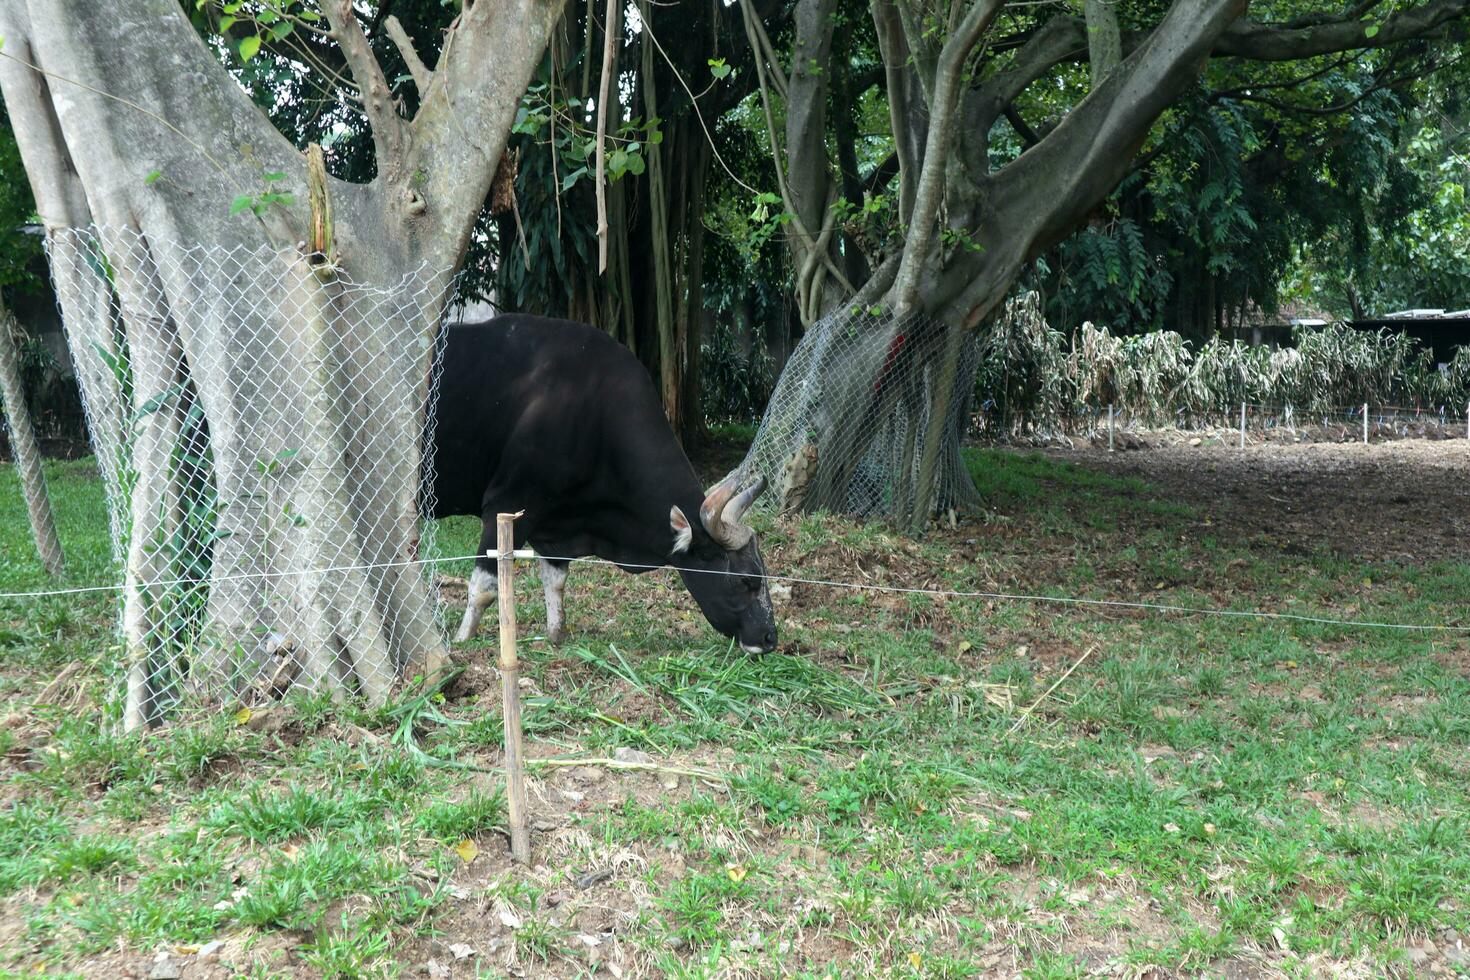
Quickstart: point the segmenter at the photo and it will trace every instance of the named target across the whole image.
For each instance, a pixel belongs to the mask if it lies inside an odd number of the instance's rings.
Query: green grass
[[[492,676],[463,696],[411,690],[378,711],[293,696],[287,732],[252,732],[224,704],[145,737],[117,734],[113,596],[0,602],[0,684],[15,720],[0,727],[0,892],[12,921],[0,934],[0,970],[116,975],[122,963],[146,973],[156,951],[221,942],[237,975],[410,976],[432,957],[465,972],[576,975],[613,956],[626,972],[700,977],[732,967],[762,975],[1085,976],[1102,970],[1219,975],[1232,963],[1288,975],[1401,970],[1405,950],[1470,932],[1470,647],[1465,637],[798,587],[781,609],[784,654],[750,659],[709,631],[673,579],[575,567],[568,592],[573,644],[558,651],[533,638],[524,644],[525,724],[533,756],[608,757],[628,747],[684,774],[586,767],[533,770],[536,868],[506,863],[498,690]],[[1311,613],[1353,607],[1360,618],[1457,622],[1470,589],[1470,564],[1372,565],[1326,554],[1289,555],[1176,532],[1199,521],[1189,502],[1041,455],[982,450],[969,461],[992,511],[984,522],[920,542],[823,516],[762,527],[770,567],[825,578],[989,591],[1022,591]],[[49,467],[72,585],[110,580],[107,526],[96,474],[85,461]],[[0,474],[0,592],[49,586],[33,557],[13,473]],[[72,660],[85,664],[80,695],[64,706],[31,706],[32,696]],[[453,519],[438,529],[442,554],[472,552],[478,525]],[[542,628],[539,588],[531,573],[517,581],[524,635]],[[1022,713],[1089,649],[1088,659],[1023,721]]]

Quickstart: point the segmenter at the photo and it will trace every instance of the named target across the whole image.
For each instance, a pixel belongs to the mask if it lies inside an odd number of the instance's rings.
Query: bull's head
[[[764,476],[741,491],[733,474],[709,491],[700,507],[698,528],[694,527],[678,506],[671,508],[670,521],[675,537],[671,563],[681,568],[684,581],[709,623],[723,635],[736,638],[745,652],[766,653],[776,646],[776,627],[763,563],[752,531],[741,518],[766,486]]]

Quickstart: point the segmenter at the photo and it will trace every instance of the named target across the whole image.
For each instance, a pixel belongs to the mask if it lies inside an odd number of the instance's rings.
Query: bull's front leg
[[[565,583],[568,572],[567,562],[552,562],[543,558],[539,560],[540,573],[545,599],[547,623],[547,639],[553,644],[560,644],[565,637],[563,600]]]
[[[497,576],[493,572],[477,563],[469,580],[466,608],[461,624],[455,638],[455,642],[464,642],[475,636],[485,608],[498,599]]]

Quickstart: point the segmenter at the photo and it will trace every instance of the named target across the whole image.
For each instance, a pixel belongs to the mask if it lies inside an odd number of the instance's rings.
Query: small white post
[[[1108,452],[1114,452],[1114,413],[1115,415],[1114,405],[1110,402],[1108,410]]]
[[[1244,449],[1246,444],[1246,403],[1242,402],[1240,408],[1240,421],[1239,448]]]
[[[1466,415],[1466,424],[1467,440],[1470,440],[1470,404],[1467,404]]]
[[[1363,413],[1363,422],[1362,426],[1363,432],[1363,440],[1366,446],[1369,441],[1369,419],[1368,417],[1369,405],[1365,402],[1362,407]]]

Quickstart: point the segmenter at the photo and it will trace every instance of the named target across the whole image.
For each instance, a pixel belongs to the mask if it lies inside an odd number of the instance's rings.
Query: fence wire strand
[[[707,575],[762,579],[768,582],[904,595],[920,595],[938,598],[976,599],[1161,612],[1203,616],[1286,621],[1351,628],[1470,634],[1470,627],[1444,624],[1414,624],[1326,617],[1255,610],[1236,610],[1134,600],[1112,600],[1070,596],[1055,596],[1036,593],[1011,593],[975,590],[957,590],[847,582],[790,575],[770,574],[755,576],[740,572],[666,565],[614,562],[601,558],[542,555],[530,549],[518,549],[510,554],[513,559],[571,563],[641,571],[666,571]],[[119,584],[30,592],[0,593],[0,600],[31,599],[86,593],[122,590]],[[473,561],[482,556],[476,554],[417,559],[397,565],[431,565]],[[193,583],[173,581],[145,584],[158,587]],[[277,577],[308,573],[287,571],[269,574]],[[484,557],[497,558],[498,553],[490,552]]]

